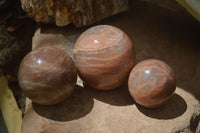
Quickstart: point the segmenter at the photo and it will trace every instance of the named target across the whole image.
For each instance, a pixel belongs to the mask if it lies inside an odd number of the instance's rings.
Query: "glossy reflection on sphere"
[[[175,75],[172,69],[165,63],[159,60],[151,59],[140,62],[136,65],[132,70],[130,74],[128,82],[129,90],[130,93],[134,100],[139,104],[143,106],[151,108],[160,106],[164,104],[172,95],[175,90],[176,86],[176,82]]]
[[[79,75],[84,82],[90,87],[102,90],[107,90],[115,88],[122,84],[126,79],[127,81],[129,73],[134,65],[134,49],[131,41],[127,35],[121,30],[115,27],[107,25],[98,25],[100,26],[95,26],[87,30],[83,33],[81,35],[76,42],[73,50],[73,54],[74,60],[78,70]]]
[[[37,49],[27,54],[21,62],[18,74],[19,84],[24,94],[28,97],[34,102],[39,104],[48,105],[56,104],[62,101],[68,97],[73,91],[75,84],[76,84],[77,74],[76,68],[70,56],[62,50],[59,49],[54,47],[43,47],[38,49]]]

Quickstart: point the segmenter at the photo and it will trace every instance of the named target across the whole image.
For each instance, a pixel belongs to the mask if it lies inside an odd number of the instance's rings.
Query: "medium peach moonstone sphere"
[[[176,80],[175,75],[172,69],[165,63],[159,60],[152,59],[148,59],[141,62],[136,65],[132,70],[129,77],[128,83],[129,91],[134,100],[139,104],[146,107],[152,108],[160,106],[164,104],[172,95],[175,90],[176,86]]]
[[[32,100],[33,102],[44,105],[49,105],[56,104],[63,101],[65,99],[70,96],[74,89],[75,83],[76,85],[77,75],[77,71],[75,66],[70,56],[62,50],[54,47],[42,47],[30,52],[25,56],[20,65],[18,74],[19,84],[24,94]]]
[[[127,35],[121,30],[115,27],[107,25],[98,25],[100,26],[95,26],[87,30],[83,33],[81,35],[76,42],[73,51],[73,55],[75,63],[77,67],[80,78],[90,87],[102,90],[107,90],[112,89],[117,87],[127,80],[130,72],[134,65],[134,49],[131,41]]]

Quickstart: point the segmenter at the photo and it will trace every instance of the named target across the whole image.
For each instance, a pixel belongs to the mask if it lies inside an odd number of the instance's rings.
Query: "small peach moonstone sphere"
[[[134,49],[131,41],[127,35],[121,30],[115,27],[107,25],[98,25],[100,26],[95,26],[83,32],[76,42],[74,47],[73,52],[74,61],[77,67],[80,78],[90,87],[102,90],[108,90],[113,89],[117,87],[127,80],[130,72],[134,65],[135,58],[134,53]]]
[[[159,60],[152,59],[148,59],[141,62],[136,65],[132,70],[129,77],[128,83],[129,91],[131,95],[136,102],[137,103],[145,107],[151,108],[158,107],[164,104],[172,95],[175,90],[176,86],[176,80],[175,75],[173,71],[170,66],[169,66],[165,63]]]
[[[64,51],[60,49],[53,47],[42,47],[32,51],[25,56],[20,65],[18,73],[19,84],[21,88],[23,93],[34,102],[40,104],[45,105],[49,105],[56,104],[63,101],[64,100],[68,97],[70,96],[74,89],[75,83],[76,85],[77,75],[77,71],[75,66],[70,56]]]

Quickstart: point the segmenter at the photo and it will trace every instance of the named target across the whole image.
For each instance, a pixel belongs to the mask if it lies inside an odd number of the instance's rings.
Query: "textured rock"
[[[178,126],[174,128],[173,128],[171,133],[200,133],[200,109],[195,108],[197,109],[196,110],[192,115],[189,122],[184,121]]]
[[[113,0],[109,1],[105,0],[97,0],[99,1],[93,0],[65,0],[67,1],[59,0],[21,0],[21,3],[22,7],[27,14],[29,16],[33,18],[38,22],[49,23],[53,23],[55,22],[57,26],[63,26],[72,23],[76,25],[76,27],[79,27],[91,24],[100,20],[116,14],[122,12],[127,11],[129,6],[129,1],[127,0]]]
[[[127,91],[127,86],[122,86],[115,91],[109,92],[101,92],[88,88],[77,85],[75,89],[74,95],[69,99],[58,105],[49,107],[32,104],[29,99],[26,105],[26,109],[25,116],[23,122],[23,133],[34,133],[47,132],[52,133],[57,132],[61,133],[70,132],[76,133],[81,132],[85,132],[92,133],[97,132],[101,133],[105,132],[116,133],[128,132],[126,133],[139,132],[157,133],[161,132],[164,133],[168,133],[171,131],[175,133],[181,133],[177,131],[190,131],[190,128],[181,129],[184,127],[190,126],[191,114],[195,114],[199,110],[198,102],[192,95],[180,88],[177,88],[176,93],[165,106],[153,110],[144,108],[134,104],[134,103]],[[104,102],[109,100],[110,104]],[[117,100],[112,100],[117,98]],[[175,128],[180,127],[182,128]]]
[[[147,109],[135,104],[128,91],[127,85],[124,85],[115,90],[104,92],[91,89],[87,87],[83,87],[80,79],[71,98],[56,106],[48,107],[41,106],[34,104],[27,100],[26,109],[23,125],[23,133],[56,133],[54,132],[65,133],[67,132],[76,133],[84,132],[89,133],[136,133],[140,132],[147,133],[199,133],[200,93],[199,87],[200,85],[199,78],[200,80],[200,62],[197,60],[200,59],[200,40],[199,36],[200,26],[193,18],[182,13],[175,13],[152,4],[139,1],[136,0],[134,5],[128,13],[111,18],[102,22],[104,24],[110,24],[118,27],[127,33],[130,37],[135,45],[136,57],[136,63],[145,59],[152,58],[162,60],[171,66],[175,72],[177,79],[177,87],[175,93],[165,105],[159,108],[153,109]],[[43,27],[37,30],[33,39],[33,48],[39,47],[38,42],[41,46],[54,45],[63,49],[71,55],[73,46],[75,41],[78,37],[85,29],[81,28],[77,29],[68,27],[62,28]],[[177,4],[179,8],[181,7]]]
[[[6,68],[12,60],[13,59],[9,59],[9,55],[10,56],[11,56],[10,58],[12,58],[12,55],[14,53],[16,53],[15,50],[16,49],[12,47],[15,46],[16,48],[17,43],[16,36],[12,36],[6,29],[6,25],[4,24],[0,24],[0,67]],[[29,48],[30,50],[30,45]],[[6,57],[8,58],[5,58]]]
[[[0,22],[0,66],[6,74],[7,73],[12,74],[12,75],[17,76],[18,67],[23,57],[30,51],[31,51],[31,39],[33,35],[35,29],[34,22],[33,22],[29,20],[25,20],[25,24],[21,27],[21,29],[11,33],[7,31],[8,26],[4,22]]]

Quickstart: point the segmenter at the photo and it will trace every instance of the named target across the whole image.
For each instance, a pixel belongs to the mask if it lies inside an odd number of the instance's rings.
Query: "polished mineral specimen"
[[[74,61],[77,67],[79,74],[81,78],[85,83],[91,87],[102,90],[106,90],[113,89],[125,82],[128,78],[129,73],[133,67],[135,62],[135,55],[133,46],[132,42],[128,36],[123,31],[116,27],[108,25],[98,25],[100,26],[95,26],[87,30],[83,33],[81,35],[76,42],[74,47],[73,52]]]
[[[74,89],[74,87],[76,83],[77,75],[75,66],[70,56],[67,55],[64,51],[54,47],[42,47],[31,52],[25,56],[20,65],[18,76],[19,82],[19,84],[24,94],[28,97],[34,102],[39,104],[48,105],[56,104],[63,101],[64,100],[71,95]]]
[[[129,91],[134,100],[139,104],[146,107],[150,107],[151,108],[160,106],[164,104],[172,95],[175,90],[176,86],[176,80],[175,75],[173,71],[170,66],[169,66],[165,63],[159,60],[152,59],[148,59],[141,62],[136,65],[132,70],[130,74],[128,83],[129,87]]]

